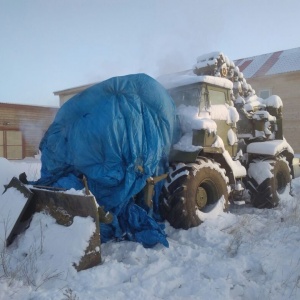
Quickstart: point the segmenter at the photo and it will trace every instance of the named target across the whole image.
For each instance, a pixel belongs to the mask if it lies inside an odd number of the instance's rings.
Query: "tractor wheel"
[[[221,168],[218,164],[211,160],[204,158],[202,158],[191,164],[185,164],[181,163],[176,165],[173,170],[171,170],[163,189],[160,203],[161,213],[174,228],[181,228],[186,229],[197,226],[202,222],[197,212],[201,211],[204,213],[212,209],[218,202],[221,197],[224,196],[226,205],[228,200],[228,192],[227,185],[228,179],[225,175],[225,170]]]
[[[257,208],[273,208],[277,206],[279,202],[280,194],[282,194],[288,186],[291,180],[291,174],[290,169],[288,163],[285,158],[279,157],[278,159],[270,160],[256,160],[250,163],[248,171],[248,182],[247,184],[251,199],[252,205]],[[269,173],[269,175],[266,179],[264,175],[265,171]]]

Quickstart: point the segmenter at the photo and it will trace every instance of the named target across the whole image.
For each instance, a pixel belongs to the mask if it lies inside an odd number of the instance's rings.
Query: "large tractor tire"
[[[225,175],[225,170],[221,168],[217,163],[209,159],[201,158],[194,163],[188,164],[181,163],[174,166],[173,170],[171,169],[161,195],[160,207],[162,214],[169,223],[175,228],[181,228],[186,229],[197,226],[202,222],[199,216],[199,210],[205,213],[214,207],[223,195],[227,204],[228,198],[228,190],[227,185],[228,179]]]
[[[251,200],[252,205],[257,208],[273,208],[277,206],[279,202],[280,198],[280,194],[284,193],[286,189],[289,185],[291,181],[291,172],[288,163],[284,157],[279,157],[276,159],[260,160],[258,159],[252,162],[249,167],[248,172],[248,180],[247,184]],[[264,179],[263,173],[269,172],[269,176]]]

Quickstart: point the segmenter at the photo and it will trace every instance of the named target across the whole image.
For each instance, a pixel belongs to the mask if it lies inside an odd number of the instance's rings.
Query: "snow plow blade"
[[[8,246],[13,242],[14,238],[28,227],[30,217],[27,213],[30,204],[33,196],[33,193],[15,177],[13,177],[9,184],[5,186],[3,194],[7,193],[6,195],[8,198],[1,201],[1,208],[0,217],[1,225],[3,222],[6,232],[4,235],[5,239],[5,245]],[[10,199],[15,196],[14,192],[17,191],[21,193],[20,199]]]
[[[26,190],[30,196],[28,199],[27,204],[19,218],[15,227],[19,229],[12,233],[15,235],[19,233],[27,227],[32,217],[35,212],[44,212],[52,216],[56,220],[57,224],[64,226],[71,226],[73,222],[74,217],[91,217],[95,223],[95,232],[90,236],[89,243],[84,253],[79,262],[74,262],[73,266],[78,271],[84,270],[95,266],[101,264],[100,237],[98,210],[95,199],[93,195],[87,195],[70,193],[66,190],[48,187],[32,186],[26,186],[21,181],[14,177],[8,185],[5,191],[10,188]],[[23,228],[21,231],[20,229],[23,223]]]

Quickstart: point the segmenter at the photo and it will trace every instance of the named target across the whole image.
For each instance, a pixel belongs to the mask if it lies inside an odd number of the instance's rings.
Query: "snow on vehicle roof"
[[[197,62],[195,66],[194,64],[194,68],[199,69],[204,68],[208,66],[213,66],[213,65],[217,66],[218,62],[218,60],[221,60],[227,64],[225,65],[235,68],[235,65],[233,61],[232,61],[225,55],[221,52],[211,52],[197,57]]]
[[[197,62],[208,61],[212,61],[217,58],[224,53],[220,52],[221,51],[213,51],[215,52],[206,53],[197,57]]]
[[[203,82],[222,87],[229,89],[233,89],[233,83],[229,80],[225,78],[218,77],[205,75],[206,76],[199,76],[187,74],[181,74],[183,75],[175,74],[169,74],[171,75],[162,76],[156,79],[167,89],[169,89],[181,86],[183,86],[191,84]]]
[[[291,153],[295,153],[294,152],[291,146],[284,140],[274,140],[270,141],[260,142],[255,142],[248,145],[247,148],[247,152],[249,153],[258,154],[271,155],[275,155],[283,151],[283,150],[287,150]]]
[[[222,55],[222,52],[212,52],[210,53],[204,54],[200,56],[197,57],[197,67],[203,67],[209,65],[213,65],[217,62],[217,58],[221,55]]]

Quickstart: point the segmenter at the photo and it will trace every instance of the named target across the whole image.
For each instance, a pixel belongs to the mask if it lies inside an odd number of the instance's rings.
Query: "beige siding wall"
[[[53,120],[58,108],[46,107],[30,106],[24,105],[4,104],[0,104],[0,130],[19,130],[22,132],[23,140],[23,157],[31,157],[38,153],[39,144],[44,134]]]
[[[283,102],[283,129],[284,135],[286,139],[293,148],[296,153],[300,153],[300,72],[294,72],[285,74],[261,78],[247,79],[247,83],[248,81],[256,91],[259,96],[259,90],[271,89],[271,94],[280,96]]]
[[[90,87],[95,84],[88,84],[86,85],[85,85],[69,89],[68,89],[61,91],[54,92],[54,96],[55,95],[59,96],[60,106],[60,107],[71,98],[84,90]]]
[[[60,107],[72,97],[76,95],[76,93],[71,93],[73,94],[63,95],[59,95]]]

